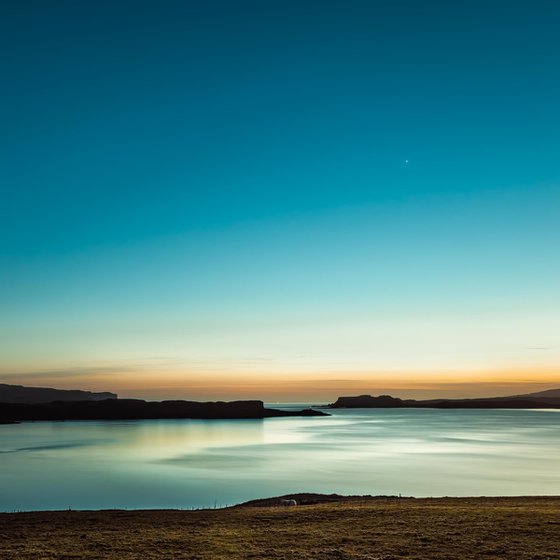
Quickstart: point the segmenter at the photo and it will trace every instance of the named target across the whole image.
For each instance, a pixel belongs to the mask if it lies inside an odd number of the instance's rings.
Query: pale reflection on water
[[[254,498],[304,491],[355,494],[398,494],[419,496],[560,494],[560,414],[556,411],[489,410],[456,410],[452,411],[387,409],[383,410],[337,410],[331,417],[222,421],[173,420],[113,422],[47,422],[0,426],[0,511],[39,509],[131,508],[223,506]]]

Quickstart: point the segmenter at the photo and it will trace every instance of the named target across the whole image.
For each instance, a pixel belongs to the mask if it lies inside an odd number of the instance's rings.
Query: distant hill
[[[551,398],[556,399],[560,399],[560,389],[551,389],[543,391],[528,394],[518,395],[518,397],[540,398],[544,398],[546,399]]]
[[[96,401],[110,399],[117,399],[119,395],[109,392],[94,392],[78,390],[64,390],[51,388],[33,387],[27,387],[18,385],[0,384],[0,403],[23,403],[27,404],[46,403],[57,401]]]

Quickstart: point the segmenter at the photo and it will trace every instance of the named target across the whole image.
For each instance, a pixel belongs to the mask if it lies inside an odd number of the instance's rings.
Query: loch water
[[[31,422],[0,426],[0,511],[67,509],[223,507],[247,500],[296,492],[418,496],[560,495],[560,410],[498,410],[356,409],[331,411],[330,417],[294,417],[257,420],[178,420]]]

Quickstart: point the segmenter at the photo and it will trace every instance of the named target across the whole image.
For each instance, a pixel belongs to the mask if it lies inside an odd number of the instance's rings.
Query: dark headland
[[[327,416],[327,413],[311,409],[295,410],[281,410],[266,408],[261,400],[202,402],[179,400],[171,400],[156,402],[134,399],[118,399],[114,393],[92,393],[84,391],[61,391],[54,389],[32,388],[4,385],[4,393],[0,393],[0,423],[11,423],[23,421],[101,420],[179,419],[258,419],[291,416]],[[45,400],[52,397],[56,399],[49,402]],[[111,398],[101,398],[109,394]]]
[[[427,400],[401,399],[387,395],[373,396],[369,395],[349,396],[339,397],[336,402],[330,404],[327,408],[428,408],[451,409],[533,409],[552,408],[560,408],[560,389],[552,389],[545,391],[523,395],[486,398],[456,399],[435,399]]]

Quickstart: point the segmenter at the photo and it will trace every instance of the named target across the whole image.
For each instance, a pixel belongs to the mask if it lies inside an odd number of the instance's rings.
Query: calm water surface
[[[352,494],[398,494],[419,496],[466,495],[517,495],[560,494],[560,411],[460,410],[453,411],[380,409],[376,410],[337,410],[331,417],[222,421],[173,420],[104,422],[43,422],[0,426],[0,510],[115,508],[178,508],[223,506],[254,498],[304,491]]]

